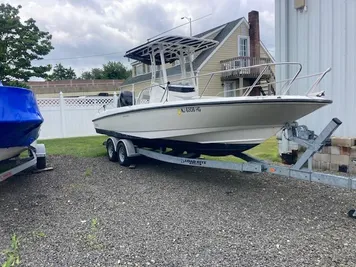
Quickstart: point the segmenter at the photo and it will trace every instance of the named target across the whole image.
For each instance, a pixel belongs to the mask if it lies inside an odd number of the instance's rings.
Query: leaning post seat
[[[170,91],[182,93],[190,93],[195,91],[194,86],[186,85],[178,85],[180,84],[172,85],[171,83],[168,87],[169,92]]]

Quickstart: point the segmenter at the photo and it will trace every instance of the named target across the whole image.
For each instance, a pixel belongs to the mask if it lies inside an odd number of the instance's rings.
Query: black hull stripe
[[[280,104],[287,103],[306,103],[331,104],[333,100],[330,100],[320,99],[321,100],[313,99],[260,99],[258,100],[251,100],[239,101],[241,100],[226,102],[217,102],[211,103],[207,102],[203,103],[186,103],[171,105],[165,105],[150,107],[144,107],[140,109],[124,111],[123,112],[119,112],[101,117],[96,119],[93,119],[92,122],[105,118],[118,115],[130,113],[140,112],[150,110],[163,109],[192,106],[219,106],[223,105],[244,104],[253,104],[276,103]]]

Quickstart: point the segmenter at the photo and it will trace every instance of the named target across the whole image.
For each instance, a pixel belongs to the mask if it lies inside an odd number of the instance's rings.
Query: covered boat
[[[4,86],[0,86],[0,161],[6,160],[15,157],[28,148],[39,136],[40,127],[44,120],[39,110],[34,93],[28,89],[18,87]]]

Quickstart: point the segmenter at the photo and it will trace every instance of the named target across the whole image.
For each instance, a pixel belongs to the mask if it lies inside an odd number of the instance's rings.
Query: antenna
[[[191,22],[188,22],[175,27],[170,29],[163,32],[148,39],[147,40],[148,43],[150,40],[163,34],[178,28],[182,26],[186,25],[192,22],[197,21],[204,18],[209,16],[213,14],[211,13],[209,14],[208,14],[199,18],[195,19],[196,20],[191,20]]]

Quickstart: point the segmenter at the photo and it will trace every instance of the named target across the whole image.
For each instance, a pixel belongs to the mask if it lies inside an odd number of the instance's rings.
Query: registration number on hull
[[[190,107],[183,107],[178,109],[178,113],[179,115],[183,113],[188,113],[201,112],[201,108],[200,107],[196,107],[192,106]]]

